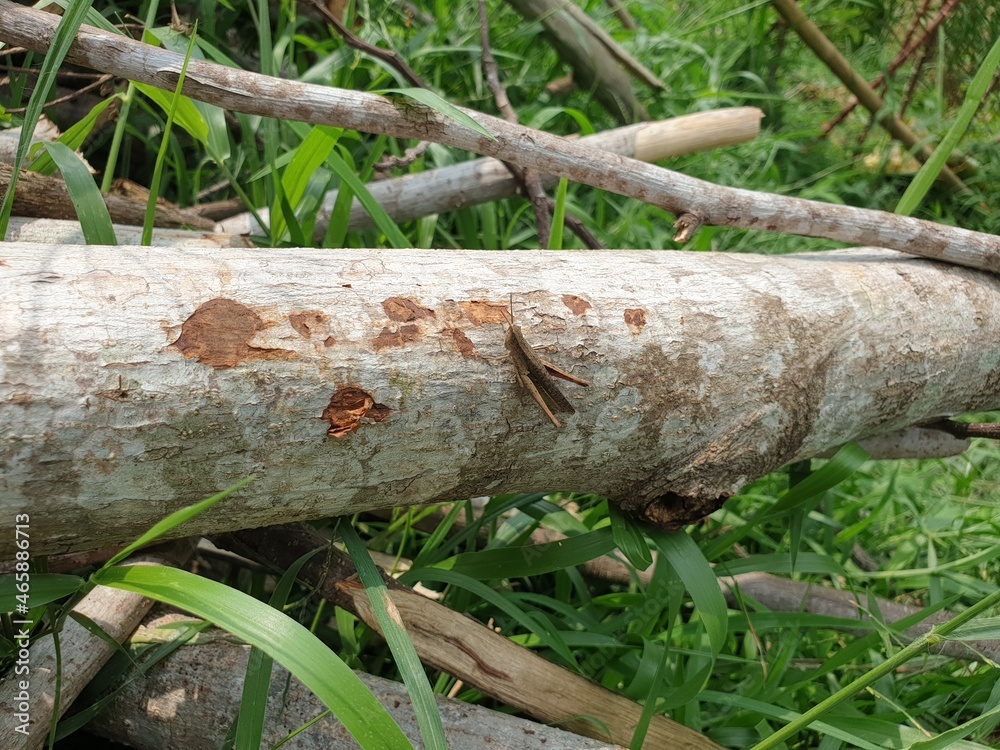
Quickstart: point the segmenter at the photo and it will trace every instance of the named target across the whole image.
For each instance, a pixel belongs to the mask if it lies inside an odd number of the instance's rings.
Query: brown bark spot
[[[218,369],[230,368],[245,360],[287,360],[296,357],[294,352],[282,349],[260,348],[249,345],[250,340],[268,325],[250,308],[231,299],[215,298],[204,303],[183,323],[180,336],[171,346],[175,348],[186,358],[196,358],[199,363]]]
[[[382,404],[376,403],[371,394],[360,388],[353,386],[346,386],[337,389],[321,417],[331,423],[326,435],[341,438],[357,430],[363,419],[367,418],[375,422],[383,422],[391,413],[391,409]]]
[[[412,324],[401,326],[396,332],[384,326],[378,337],[372,340],[372,345],[376,351],[389,347],[398,347],[416,341],[420,336],[419,330],[417,326]]]
[[[646,324],[646,314],[644,309],[638,308],[636,309],[626,309],[624,312],[624,321],[633,335],[639,335]]]
[[[592,308],[592,305],[587,301],[575,295],[566,294],[562,296],[562,303],[571,311],[573,315],[578,316],[582,315],[588,310]]]
[[[503,323],[509,322],[509,314],[507,305],[478,300],[459,303],[459,306],[467,317],[474,325],[479,326],[484,324]]]
[[[458,351],[464,358],[471,358],[475,356],[474,350],[474,345],[461,329],[453,328],[448,329],[444,329],[443,333],[451,336]]]
[[[422,306],[407,298],[399,297],[390,297],[382,302],[382,306],[389,319],[396,322],[409,322],[420,319],[434,316],[434,311],[428,308]]]
[[[327,336],[323,343],[325,347],[333,347],[336,343],[336,339],[332,336]]]
[[[318,335],[326,332],[330,317],[319,311],[312,310],[288,314],[289,321],[294,330],[304,338],[309,339],[314,333]]]

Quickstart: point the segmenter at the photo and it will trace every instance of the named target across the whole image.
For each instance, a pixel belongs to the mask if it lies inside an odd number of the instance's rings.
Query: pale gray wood
[[[142,679],[133,681],[88,728],[103,737],[142,750],[181,748],[188,750],[215,750],[223,744],[227,730],[238,713],[249,648],[231,642],[218,632],[208,632],[199,636],[199,645],[183,646],[157,665]],[[478,706],[441,697],[437,699],[449,750],[614,750],[619,747]],[[325,705],[280,665],[274,665],[263,733],[263,747],[270,747],[326,710]],[[413,710],[404,685],[358,671],[358,677],[369,687],[417,749],[423,747]],[[353,750],[359,746],[335,717],[329,715],[282,747],[292,750]]]
[[[386,507],[509,492],[571,490],[601,493],[637,510],[670,493],[685,499],[713,499],[785,464],[860,438],[944,415],[1000,407],[1000,281],[993,275],[874,250],[778,257],[670,252],[486,252],[458,251],[91,248],[5,244],[0,289],[0,512],[32,512],[34,552],[56,553],[128,542],[169,512],[255,474],[254,483],[180,532],[199,534]],[[564,387],[576,410],[558,431],[517,387],[502,344],[510,295],[517,323],[547,359],[594,385]],[[390,409],[384,422],[365,421],[343,438],[326,437],[329,422],[321,418],[334,393],[350,385]],[[215,323],[188,340],[187,358],[176,345],[186,321]],[[10,555],[13,538],[0,535],[0,554]]]

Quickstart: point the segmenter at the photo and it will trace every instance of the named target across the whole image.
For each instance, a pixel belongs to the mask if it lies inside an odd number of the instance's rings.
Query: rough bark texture
[[[61,179],[21,170],[15,192],[13,210],[18,216],[70,220],[76,220],[77,214],[65,184]],[[102,196],[113,221],[120,224],[142,226],[148,194],[143,188],[133,185],[125,194],[107,193]],[[157,227],[189,227],[210,231],[214,228],[214,223],[189,210],[180,208],[162,199],[158,199],[154,222]],[[0,196],[6,193],[13,171],[11,165],[0,162]]]
[[[202,534],[392,506],[508,492],[572,490],[600,493],[666,526],[677,526],[714,507],[746,481],[854,438],[880,433],[941,415],[1000,407],[1000,280],[988,274],[873,250],[779,257],[668,252],[547,252],[236,250],[47,247],[5,244],[0,274],[0,511],[31,513],[35,554],[126,543],[170,511],[254,474],[257,481],[183,530]],[[517,323],[548,360],[593,384],[564,387],[576,410],[557,430],[515,384],[511,362],[499,359],[510,298]],[[10,537],[0,540],[0,555],[12,552]]]
[[[238,713],[249,648],[227,641],[223,634],[207,632],[199,636],[199,644],[182,647],[151,669],[143,679],[132,682],[88,728],[104,737],[140,750],[180,748],[187,750],[214,750],[223,745],[227,729]],[[557,729],[454,700],[437,699],[450,750],[613,750],[619,746],[585,738]],[[280,665],[274,666],[261,746],[270,747],[327,709],[322,703]],[[359,672],[358,677],[371,689],[417,748],[422,746],[411,702],[403,685]],[[284,746],[289,750],[354,750],[359,746],[336,719],[329,715]]]

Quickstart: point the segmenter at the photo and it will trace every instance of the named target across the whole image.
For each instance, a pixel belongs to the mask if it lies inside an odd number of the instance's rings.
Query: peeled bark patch
[[[378,337],[372,340],[372,346],[376,351],[390,347],[400,347],[414,342],[421,336],[417,325],[403,325],[396,331],[384,326]]]
[[[390,320],[397,322],[410,322],[424,318],[431,318],[435,315],[433,310],[422,306],[408,298],[400,297],[390,297],[382,302],[383,309]]]
[[[636,309],[626,309],[624,313],[624,320],[629,329],[633,334],[638,335],[646,325],[646,317],[645,310],[640,308]]]
[[[458,304],[466,316],[474,325],[479,326],[484,324],[505,323],[509,322],[509,317],[507,305],[501,305],[491,302],[479,300],[464,302]]]
[[[564,294],[562,297],[563,304],[576,316],[582,315],[592,307],[589,302],[575,295]]]
[[[322,414],[322,418],[331,422],[327,434],[332,437],[343,437],[357,430],[365,417],[375,422],[383,422],[391,413],[391,409],[380,403],[376,403],[371,394],[360,388],[354,386],[340,387],[332,396],[329,404]]]
[[[296,357],[295,353],[288,350],[254,347],[250,343],[253,337],[268,325],[249,307],[233,300],[217,298],[204,303],[183,323],[181,334],[171,347],[175,348],[186,358],[195,358],[200,363],[219,369],[231,368],[245,360],[287,360]]]
[[[327,333],[329,320],[329,316],[319,311],[312,310],[295,313],[290,313],[288,317],[290,323],[294,330],[304,338],[310,339],[314,334],[319,335]]]
[[[471,358],[475,356],[475,348],[471,340],[460,329],[454,328],[449,329],[445,329],[443,333],[451,336],[458,352],[465,358]]]

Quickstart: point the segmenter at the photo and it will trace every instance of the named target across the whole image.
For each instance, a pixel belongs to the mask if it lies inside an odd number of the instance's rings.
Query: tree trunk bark
[[[714,508],[747,481],[845,442],[947,414],[1000,407],[1000,281],[993,275],[870,249],[784,257],[662,252],[524,252],[107,248],[6,244],[0,266],[0,512],[31,514],[33,553],[54,553],[127,543],[169,512],[254,474],[256,482],[176,533],[203,534],[394,506],[512,492],[567,490],[602,494],[671,528]],[[592,385],[561,387],[576,410],[556,429],[519,387],[502,343],[511,299],[515,321],[543,357]],[[0,556],[13,552],[14,535],[0,536]]]

